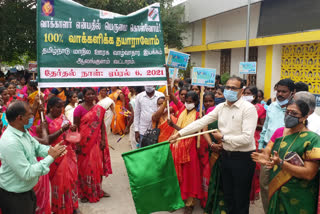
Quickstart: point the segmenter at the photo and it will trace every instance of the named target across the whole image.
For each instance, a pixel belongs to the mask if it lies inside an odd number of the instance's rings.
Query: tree
[[[36,10],[35,6],[36,2],[35,0],[1,0],[0,5],[0,26],[1,24],[0,33],[0,63],[4,61],[14,62],[18,63],[22,60],[21,56],[24,55],[28,56],[31,59],[36,59]]]

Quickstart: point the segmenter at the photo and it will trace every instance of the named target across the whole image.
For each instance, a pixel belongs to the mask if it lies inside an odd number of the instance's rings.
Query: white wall
[[[191,22],[215,15],[241,7],[247,6],[248,2],[248,0],[188,0],[187,4],[189,4],[188,10],[189,8],[188,17],[190,22]],[[255,3],[263,0],[251,0],[251,3]]]
[[[236,48],[231,50],[231,67],[230,76],[236,75],[234,76],[239,76],[242,78],[242,75],[240,76],[239,71],[239,64],[244,61],[244,48]]]
[[[194,66],[197,67],[201,67],[201,52],[194,52],[193,54],[192,52],[190,56],[191,60],[191,64],[192,66],[194,62]]]
[[[256,86],[260,89],[264,91],[265,80],[265,76],[266,60],[266,51],[267,47],[265,46],[262,46],[258,47],[258,56],[257,69],[257,73]]]
[[[207,33],[206,40],[207,44],[212,43],[226,41],[242,40],[246,39],[247,12],[247,8],[240,8],[235,10],[223,13],[206,19],[207,25]],[[258,28],[260,12],[260,3],[254,4],[251,8],[250,31],[250,38],[256,38]]]
[[[270,93],[273,98],[273,89],[275,85],[279,80],[280,82],[281,72],[281,68],[282,50],[282,45],[274,45],[273,47],[272,70],[272,74],[271,89],[271,93]]]
[[[220,51],[207,51],[206,54],[206,60],[205,67],[208,68],[212,68],[216,69],[217,74],[220,74]]]

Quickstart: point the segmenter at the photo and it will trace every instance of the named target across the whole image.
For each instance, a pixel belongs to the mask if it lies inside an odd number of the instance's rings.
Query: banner
[[[216,69],[207,68],[195,67],[193,68],[192,77],[192,85],[204,86],[211,87],[215,87],[215,81],[216,73]]]
[[[166,84],[165,59],[163,36],[160,13],[160,5],[157,3],[125,16],[105,11],[85,7],[77,3],[70,0],[37,0],[37,54],[39,87],[62,87],[109,86],[150,85],[162,85]]]
[[[256,74],[256,62],[240,62],[239,66],[239,70],[240,74]]]
[[[137,214],[149,214],[158,211],[172,211],[184,207],[185,205],[182,199],[178,180],[170,148],[170,144],[168,141],[159,143],[122,154],[128,174],[132,195],[135,205]]]

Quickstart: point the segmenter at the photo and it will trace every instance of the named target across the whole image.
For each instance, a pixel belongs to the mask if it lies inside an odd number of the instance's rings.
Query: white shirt
[[[314,112],[308,117],[307,121],[308,119],[308,129],[309,129],[314,132],[318,134],[319,136],[320,134],[320,116],[319,116]]]
[[[254,135],[256,128],[258,117],[256,108],[250,103],[241,99],[236,102],[230,106],[225,102],[220,104],[211,112],[207,115],[200,119],[190,124],[179,132],[180,135],[183,136],[191,134],[203,128],[214,121],[218,120],[218,126],[221,133],[224,137],[223,148],[227,151],[239,151],[243,152],[252,151],[256,149]]]
[[[164,97],[164,94],[160,92],[156,91],[155,91],[154,95],[150,98],[146,93],[147,92],[142,92],[136,96],[135,102],[134,117],[134,122],[135,132],[140,131],[138,132],[143,136],[147,129],[152,127],[152,117],[153,113],[157,111],[157,101],[159,97]]]

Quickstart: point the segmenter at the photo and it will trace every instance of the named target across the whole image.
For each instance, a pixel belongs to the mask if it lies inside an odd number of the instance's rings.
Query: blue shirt
[[[30,135],[29,132],[22,132],[16,129],[9,125],[1,137],[0,142],[0,158],[2,164],[0,168],[0,187],[5,190],[10,192],[19,193],[30,191],[38,182],[39,176],[47,174],[49,171],[49,166],[55,160],[48,154],[49,146],[43,145],[41,144]],[[44,159],[38,162],[36,157],[45,157]]]
[[[271,103],[269,107],[268,107],[266,119],[264,124],[262,132],[260,134],[259,145],[259,149],[265,148],[265,147],[270,140],[272,136],[276,130],[277,129],[284,126],[284,119],[285,115],[286,107],[282,108],[281,107],[277,102],[272,102],[274,103]]]

